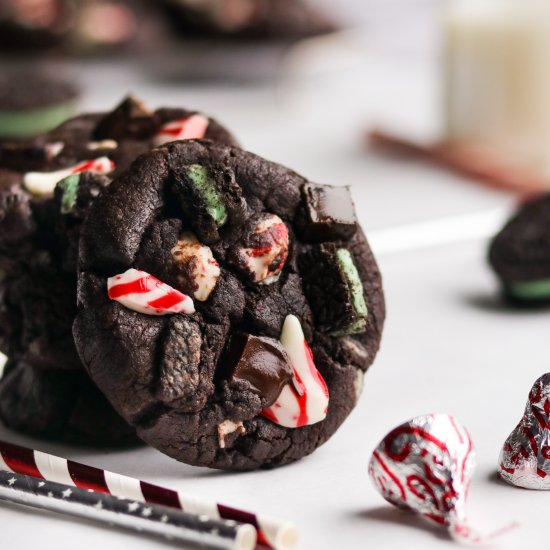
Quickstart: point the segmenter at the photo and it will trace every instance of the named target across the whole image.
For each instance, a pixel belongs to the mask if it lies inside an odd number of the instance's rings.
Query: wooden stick
[[[550,179],[517,161],[509,159],[495,151],[481,146],[454,142],[442,142],[424,146],[386,133],[376,129],[368,132],[368,141],[371,147],[378,149],[383,149],[399,153],[423,157],[429,161],[448,168],[481,182],[491,188],[517,194],[523,199],[550,191]]]

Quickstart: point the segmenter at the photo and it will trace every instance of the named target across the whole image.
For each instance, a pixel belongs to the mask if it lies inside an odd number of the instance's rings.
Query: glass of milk
[[[550,0],[453,0],[448,4],[444,24],[444,131],[447,139],[488,145],[505,154],[511,155],[537,169],[546,171],[550,170]]]

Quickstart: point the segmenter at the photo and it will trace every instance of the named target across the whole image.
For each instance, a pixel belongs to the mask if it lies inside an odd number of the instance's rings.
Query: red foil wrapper
[[[540,377],[533,386],[530,392],[524,414],[517,426],[504,443],[500,456],[498,472],[502,479],[516,486],[529,489],[542,490],[550,490],[550,372]]]
[[[466,524],[465,505],[475,460],[473,445],[468,431],[454,417],[443,414],[431,414],[416,417],[392,430],[380,443],[374,451],[369,464],[369,474],[375,486],[385,499],[399,508],[407,509],[419,514],[431,522],[447,527],[452,537],[462,542],[473,543],[481,542],[481,538]]]

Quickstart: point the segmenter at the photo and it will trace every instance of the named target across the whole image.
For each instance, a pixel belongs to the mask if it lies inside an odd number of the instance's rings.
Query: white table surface
[[[501,307],[495,282],[485,262],[486,242],[481,237],[462,241],[459,232],[452,242],[393,252],[381,248],[378,258],[384,278],[388,315],[380,354],[365,379],[364,394],[352,415],[327,444],[299,463],[274,471],[233,474],[186,466],[147,448],[119,451],[100,451],[32,440],[0,427],[0,438],[115,471],[239,506],[292,519],[300,527],[300,549],[440,549],[454,544],[442,532],[392,508],[376,493],[367,476],[367,463],[373,448],[390,429],[411,417],[426,412],[446,412],[457,416],[471,431],[478,457],[469,504],[471,523],[488,532],[516,520],[523,528],[495,543],[495,547],[524,548],[545,542],[549,495],[514,489],[496,480],[494,474],[501,445],[522,414],[531,383],[548,368],[548,313],[513,313]],[[336,74],[330,79],[308,81],[291,88],[256,85],[248,87],[187,84],[157,84],[132,64],[107,66],[90,62],[76,70],[85,88],[83,108],[92,109],[110,108],[126,91],[133,91],[154,106],[163,104],[186,105],[207,111],[234,129],[246,147],[269,158],[287,164],[313,180],[351,185],[362,225],[369,231],[509,207],[511,198],[484,189],[453,175],[413,160],[403,160],[364,151],[360,140],[365,124],[363,87],[369,84],[351,74]],[[0,503],[1,547],[81,550],[129,548],[143,550],[169,545],[163,542],[15,506]]]

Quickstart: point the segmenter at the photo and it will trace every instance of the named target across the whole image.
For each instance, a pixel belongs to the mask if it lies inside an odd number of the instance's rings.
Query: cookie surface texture
[[[276,467],[309,455],[332,435],[356,405],[364,371],[371,365],[379,347],[385,314],[381,278],[374,258],[359,226],[343,231],[340,218],[334,232],[324,222],[317,239],[307,212],[307,180],[291,170],[231,146],[193,140],[171,143],[142,156],[98,198],[83,228],[80,250],[79,310],[73,331],[79,354],[90,375],[116,409],[148,444],[185,463],[230,470],[245,470]],[[311,263],[319,249],[330,268],[321,278],[325,289],[309,270],[320,269]],[[347,303],[333,311],[323,303],[319,294],[323,289],[330,301],[333,290]]]

